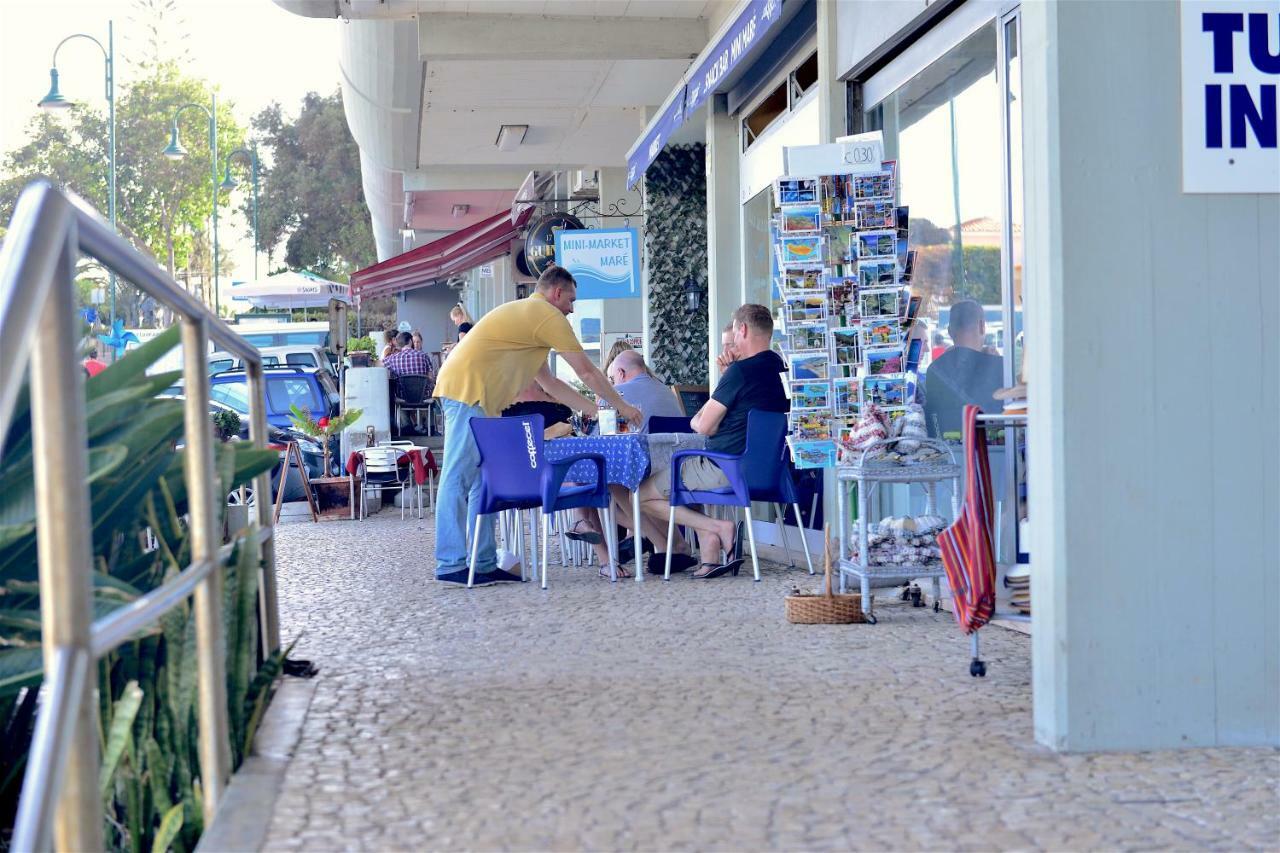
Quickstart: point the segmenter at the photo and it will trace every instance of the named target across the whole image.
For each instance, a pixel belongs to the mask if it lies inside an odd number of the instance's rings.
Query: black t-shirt
[[[945,433],[962,431],[962,408],[968,404],[979,405],[985,414],[1002,411],[1002,406],[993,399],[993,393],[1003,386],[1003,360],[998,356],[959,346],[953,346],[936,359],[928,368],[925,379],[925,410],[927,426],[931,436],[940,437]]]
[[[745,448],[748,414],[754,409],[775,412],[788,412],[790,403],[786,396],[780,374],[786,371],[786,364],[776,352],[768,350],[734,362],[725,371],[711,396],[728,410],[720,424],[716,434],[708,438],[706,449],[740,455]]]
[[[549,427],[557,423],[570,423],[572,416],[572,412],[568,407],[556,402],[542,401],[529,401],[515,403],[500,412],[503,417],[507,417],[540,414],[544,419],[544,427]]]

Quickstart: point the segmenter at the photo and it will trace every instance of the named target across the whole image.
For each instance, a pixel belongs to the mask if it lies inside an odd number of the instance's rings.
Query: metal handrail
[[[200,770],[206,826],[213,821],[230,771],[222,618],[222,573],[215,570],[225,562],[232,546],[220,546],[216,517],[212,436],[207,414],[208,378],[204,361],[209,338],[246,361],[250,402],[250,437],[257,448],[266,445],[265,382],[260,354],[154,264],[131,247],[83,201],[42,181],[29,185],[19,197],[0,256],[0,365],[0,448],[7,435],[25,367],[29,363],[37,517],[55,520],[37,528],[45,680],[11,847],[19,851],[48,849],[51,837],[59,849],[102,849],[102,807],[98,790],[99,759],[94,682],[86,676],[90,663],[122,644],[190,596],[194,596]],[[87,490],[66,485],[87,482],[87,444],[82,379],[75,350],[73,286],[77,252],[91,256],[182,316],[185,397],[184,418],[192,561],[176,578],[92,624],[91,521]],[[257,534],[250,539],[262,550],[262,616],[268,653],[280,648],[271,506],[269,473],[257,477]]]

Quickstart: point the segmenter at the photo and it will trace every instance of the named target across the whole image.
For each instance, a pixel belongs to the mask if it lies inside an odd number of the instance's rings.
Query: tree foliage
[[[363,192],[358,148],[347,127],[340,92],[327,96],[308,93],[296,119],[289,120],[276,102],[254,116],[252,126],[261,148],[258,248],[271,254],[284,240],[286,264],[292,268],[304,268],[330,279],[346,281],[352,271],[376,262],[373,233]]]
[[[179,118],[182,142],[189,154],[182,161],[169,161],[160,153],[168,143],[174,111],[188,102],[208,106],[215,91],[207,81],[186,76],[171,62],[148,67],[148,74],[126,88],[117,88],[117,217],[119,229],[139,248],[149,252],[174,275],[183,267],[212,274],[211,228],[212,202],[208,120],[204,111],[189,108]],[[64,118],[36,111],[29,125],[29,141],[4,155],[0,163],[0,221],[8,223],[21,188],[42,176],[86,199],[105,215],[108,209],[108,125],[103,104],[75,105]],[[228,103],[218,104],[218,142],[220,154],[244,144],[245,130],[236,123]],[[120,287],[118,310],[130,324],[137,321],[143,306],[135,289]],[[231,271],[226,253],[222,253],[223,274]],[[223,191],[220,212],[231,212]]]

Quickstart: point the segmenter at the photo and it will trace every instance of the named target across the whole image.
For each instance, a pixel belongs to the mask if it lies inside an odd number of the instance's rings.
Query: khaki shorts
[[[682,462],[682,481],[685,487],[692,490],[708,490],[719,489],[729,485],[729,481],[722,470],[712,461],[703,457],[696,457]],[[669,469],[663,469],[651,475],[649,479],[664,498],[669,498],[671,491],[671,474]]]

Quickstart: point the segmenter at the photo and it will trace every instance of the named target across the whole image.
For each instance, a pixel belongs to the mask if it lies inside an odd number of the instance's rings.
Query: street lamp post
[[[161,152],[166,158],[176,161],[184,158],[188,152],[181,144],[179,137],[178,119],[181,113],[189,109],[204,111],[208,119],[211,163],[212,220],[213,240],[213,306],[215,315],[219,314],[219,300],[218,285],[220,276],[218,232],[218,168],[216,102],[216,95],[212,95],[210,108],[196,103],[186,103],[174,112],[172,119],[170,144]]]
[[[59,77],[57,69],[57,58],[59,49],[69,41],[79,38],[87,39],[97,45],[103,53],[105,61],[105,91],[109,114],[109,186],[108,207],[109,219],[114,231],[116,224],[117,193],[116,188],[116,158],[114,78],[115,61],[113,31],[113,21],[108,20],[107,46],[103,45],[97,38],[84,33],[77,33],[64,38],[55,48],[50,70],[51,87],[47,95],[38,102],[38,106],[50,112],[65,110],[72,106],[72,102],[64,97],[59,90]],[[110,303],[110,319],[113,326],[116,312],[116,274],[112,271],[109,275]]]
[[[254,254],[254,279],[258,279],[258,213],[259,169],[256,148],[251,149],[242,147],[227,153],[223,180],[220,186],[224,190],[232,190],[238,185],[231,175],[231,164],[238,156],[249,164],[252,184],[252,223]]]

